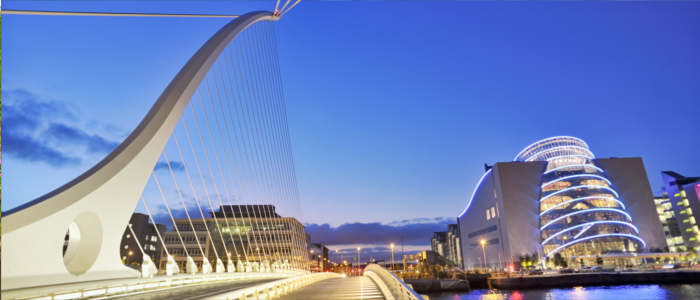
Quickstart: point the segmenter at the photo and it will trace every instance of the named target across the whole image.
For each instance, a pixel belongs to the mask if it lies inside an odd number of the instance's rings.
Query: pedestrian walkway
[[[337,299],[341,300],[366,299],[385,299],[381,292],[374,282],[370,278],[363,276],[356,277],[334,278],[325,280],[318,282],[282,297],[281,300],[318,300]]]

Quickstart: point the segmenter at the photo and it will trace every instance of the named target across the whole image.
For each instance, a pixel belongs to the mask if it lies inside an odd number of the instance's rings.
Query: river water
[[[429,294],[430,300],[533,300],[537,299],[556,300],[653,300],[700,299],[700,284],[678,284],[676,285],[632,285],[612,286],[580,287],[556,289],[529,290],[515,291],[491,290],[473,290],[467,293],[451,293]]]

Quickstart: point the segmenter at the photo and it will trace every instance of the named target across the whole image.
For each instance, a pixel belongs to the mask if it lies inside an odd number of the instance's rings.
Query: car
[[[528,273],[528,275],[542,275],[543,273],[543,271],[538,269],[533,269],[535,270],[530,270]]]
[[[563,268],[565,269],[561,269],[560,268],[559,273],[563,274],[566,273],[574,273],[576,272],[572,269],[568,268]]]

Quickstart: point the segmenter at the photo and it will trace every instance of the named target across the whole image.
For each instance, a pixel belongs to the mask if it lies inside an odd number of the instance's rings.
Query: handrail
[[[382,267],[376,264],[369,264],[364,270],[363,274],[367,276],[374,281],[387,299],[406,300],[422,300],[427,299],[417,293],[409,286],[394,274]],[[383,287],[387,288],[390,294],[384,294],[385,290]]]

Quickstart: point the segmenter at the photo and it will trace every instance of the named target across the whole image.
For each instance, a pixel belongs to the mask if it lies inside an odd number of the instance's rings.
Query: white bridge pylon
[[[222,52],[241,32],[257,22],[278,20],[279,17],[270,12],[259,11],[246,14],[228,23],[211,37],[190,59],[170,83],[145,117],[131,134],[114,150],[96,165],[75,179],[55,190],[26,204],[5,213],[2,218],[2,251],[1,282],[3,290],[96,280],[135,277],[138,272],[123,265],[120,258],[119,249],[122,235],[159,158],[193,94]],[[63,254],[64,240],[67,229],[70,233],[68,250]]]

